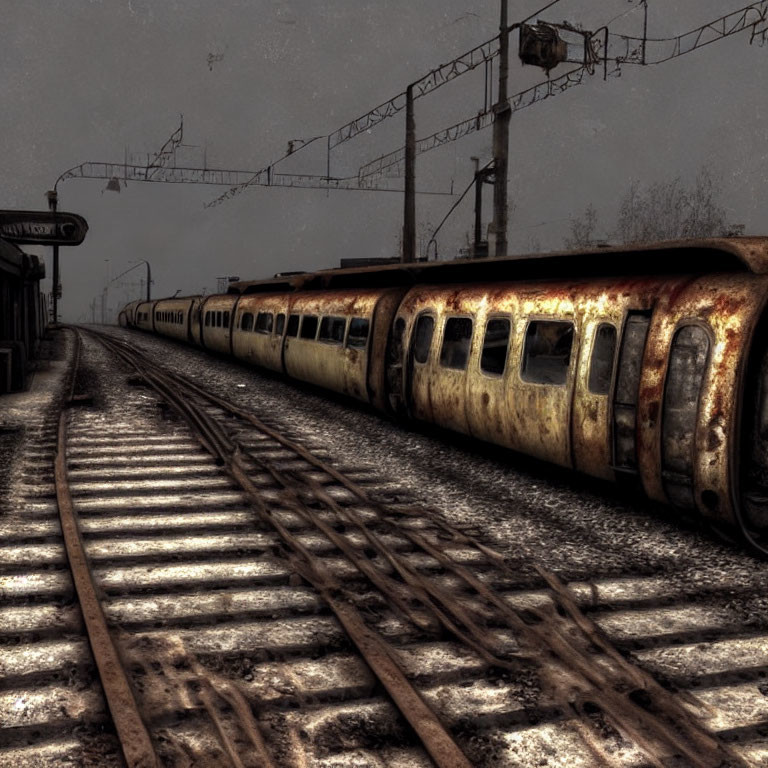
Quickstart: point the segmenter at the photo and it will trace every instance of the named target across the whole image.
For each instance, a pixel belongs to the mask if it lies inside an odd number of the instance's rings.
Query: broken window
[[[282,336],[284,330],[285,324],[285,314],[280,312],[277,316],[276,323],[275,332],[277,335]]]
[[[304,315],[302,321],[301,330],[300,334],[301,338],[314,340],[317,334],[318,320],[317,316],[311,315]]]
[[[521,375],[524,381],[541,384],[561,385],[566,384],[573,342],[574,328],[572,322],[555,321],[531,321],[526,333]]]
[[[288,321],[286,336],[291,337],[297,337],[298,335],[299,324],[300,316],[297,314],[290,314]]]
[[[322,318],[318,339],[327,343],[340,344],[343,342],[346,326],[346,318],[338,316],[327,316]]]
[[[347,339],[347,347],[362,348],[366,346],[369,330],[369,320],[366,318],[359,318],[353,317],[350,322],[349,331]]]
[[[510,320],[506,318],[493,318],[487,322],[481,357],[481,370],[485,373],[495,375],[502,375],[505,369],[508,351],[510,331]]]
[[[428,357],[434,329],[434,318],[430,315],[420,315],[417,321],[414,337],[413,352],[415,361],[419,363],[426,363]]]
[[[253,327],[254,317],[252,313],[248,312],[243,314],[241,321],[241,329],[244,331],[250,331]]]
[[[595,394],[604,395],[608,394],[611,384],[617,337],[617,330],[612,324],[602,323],[598,326],[595,336],[590,365],[590,371],[588,385],[589,391]]]
[[[458,317],[447,318],[440,357],[440,364],[445,367],[461,370],[466,369],[470,349],[473,327],[472,318]]]
[[[255,326],[256,333],[269,334],[272,332],[273,324],[273,316],[271,313],[263,312],[259,312],[256,319]]]

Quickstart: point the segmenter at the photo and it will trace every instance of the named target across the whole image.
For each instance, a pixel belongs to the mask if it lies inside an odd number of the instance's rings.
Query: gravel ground
[[[110,329],[116,336],[131,341],[160,363],[173,368],[230,399],[270,419],[272,423],[302,439],[323,443],[330,457],[341,467],[368,467],[408,487],[422,503],[440,511],[449,521],[483,536],[487,542],[500,550],[520,573],[521,582],[536,580],[531,567],[535,562],[551,569],[567,580],[615,576],[663,574],[682,588],[698,595],[720,591],[724,582],[761,590],[766,584],[768,566],[737,546],[723,543],[691,521],[681,519],[681,512],[630,496],[614,487],[471,439],[419,425],[404,427],[354,403],[182,344],[134,331]],[[743,604],[722,594],[730,610],[739,611],[750,625],[768,626],[764,602],[755,598]]]

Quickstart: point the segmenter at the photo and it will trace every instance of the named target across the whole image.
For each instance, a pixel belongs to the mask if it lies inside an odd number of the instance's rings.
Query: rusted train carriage
[[[638,482],[651,498],[696,511],[713,522],[738,528],[761,551],[768,531],[768,323],[768,237],[658,243],[631,251],[619,249],[503,260],[490,259],[319,272],[285,280],[235,284],[228,295],[144,303],[125,310],[125,324],[188,341],[365,401],[390,414],[429,422],[605,479]],[[173,318],[171,326],[159,324],[156,313]]]

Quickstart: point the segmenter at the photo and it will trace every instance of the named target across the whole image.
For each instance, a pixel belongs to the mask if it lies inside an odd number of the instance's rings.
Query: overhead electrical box
[[[524,64],[538,66],[548,71],[568,59],[568,47],[566,42],[562,40],[556,27],[540,22],[533,25],[522,25],[520,33],[519,57]]]

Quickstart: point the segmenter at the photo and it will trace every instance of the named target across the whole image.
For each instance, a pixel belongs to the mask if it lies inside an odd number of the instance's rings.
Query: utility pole
[[[413,85],[407,86],[406,95],[406,129],[404,217],[401,262],[410,263],[415,261],[416,237],[415,182],[415,163],[416,151]]]
[[[494,214],[493,218],[495,237],[495,257],[500,258],[507,256],[507,192],[509,129],[511,114],[511,108],[507,100],[508,90],[509,54],[508,0],[501,0],[500,19],[498,100],[494,106],[493,143],[494,165]]]
[[[58,244],[53,244],[53,323],[55,326],[58,322],[58,307],[59,285],[59,248]],[[57,192],[54,190],[46,193],[50,211],[55,213],[57,209]]]

